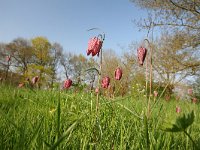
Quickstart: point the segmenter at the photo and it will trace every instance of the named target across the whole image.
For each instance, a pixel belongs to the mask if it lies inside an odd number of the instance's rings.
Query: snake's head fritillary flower
[[[189,89],[188,90],[188,94],[191,95],[193,94],[193,89],[191,88]]]
[[[110,78],[107,76],[102,79],[102,83],[101,84],[102,88],[108,88],[110,83]]]
[[[99,88],[98,87],[95,89],[95,93],[98,94],[99,92]]]
[[[195,105],[198,101],[196,97],[195,97],[193,98],[192,99],[192,103],[195,103]]]
[[[66,89],[70,88],[70,87],[72,84],[72,80],[70,79],[66,79],[64,82],[64,87],[63,85],[64,89]]]
[[[120,80],[122,76],[122,69],[121,68],[117,68],[115,71],[115,78],[116,80]]]
[[[158,92],[156,91],[152,92],[154,93],[154,97],[157,97],[158,96]]]
[[[11,61],[11,56],[9,55],[7,56],[6,57],[6,61],[9,62]]]
[[[141,48],[140,46],[137,50],[137,53],[139,64],[143,66],[143,62],[144,63],[147,52],[147,49],[141,46]]]
[[[35,84],[39,81],[39,76],[36,76],[32,78],[32,83]]]
[[[178,106],[176,106],[176,113],[180,113],[181,112],[181,108]]]
[[[93,54],[91,55],[94,56],[96,55],[99,56],[99,52],[100,52],[102,46],[102,42],[99,38],[95,37],[93,38],[91,38],[88,43],[87,55]]]

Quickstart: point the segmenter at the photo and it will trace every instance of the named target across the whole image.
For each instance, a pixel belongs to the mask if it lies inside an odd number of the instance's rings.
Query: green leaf
[[[185,131],[194,121],[194,111],[192,111],[192,112],[186,115],[185,113],[183,116],[178,117],[174,123],[166,123],[162,126],[162,130],[168,132],[178,132]]]
[[[56,148],[67,136],[68,135],[69,135],[72,130],[73,130],[77,123],[77,121],[75,121],[67,130],[67,131],[63,133],[63,134],[57,141],[54,145],[51,145],[53,146],[49,149],[52,150],[56,149]]]

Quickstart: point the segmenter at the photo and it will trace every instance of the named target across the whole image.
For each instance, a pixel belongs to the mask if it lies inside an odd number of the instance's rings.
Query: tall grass
[[[37,90],[33,91],[28,89],[19,89],[8,86],[0,85],[0,149],[11,149],[15,150],[32,149],[98,149],[146,149],[145,132],[145,123],[144,119],[145,113],[146,101],[145,97],[137,97],[131,96],[124,98],[109,99],[102,97],[99,98],[100,109],[97,117],[94,103],[95,105],[96,96],[89,93],[73,93],[69,91],[45,90]],[[178,101],[172,100],[168,102],[161,100],[153,112],[151,118],[148,123],[148,130],[150,149],[173,149],[175,150],[192,149],[192,142],[182,133],[168,133],[161,130],[162,123],[170,122],[180,115],[175,113],[176,105],[180,106],[183,113],[191,112],[193,109],[195,113],[195,121],[193,125],[188,128],[188,132],[197,144],[200,145],[200,124],[199,105],[190,103],[185,101]]]

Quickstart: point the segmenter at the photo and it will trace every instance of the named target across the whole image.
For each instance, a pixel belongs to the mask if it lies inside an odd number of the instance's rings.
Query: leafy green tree
[[[51,45],[47,38],[41,37],[37,37],[33,39],[32,40],[32,44],[34,57],[33,60],[34,62],[28,66],[29,68],[29,76],[32,77],[38,75],[40,78],[39,83],[40,81],[40,87],[43,83],[44,85],[46,84],[52,81],[51,80],[52,69],[50,65],[51,61],[52,61],[51,52]]]
[[[8,51],[10,51],[12,58],[13,66],[15,66],[17,73],[21,74],[25,78],[27,77],[28,69],[28,65],[32,63],[33,61],[33,51],[31,43],[32,42],[26,39],[20,38],[16,38],[18,39],[14,39],[11,43],[10,42],[7,46]]]

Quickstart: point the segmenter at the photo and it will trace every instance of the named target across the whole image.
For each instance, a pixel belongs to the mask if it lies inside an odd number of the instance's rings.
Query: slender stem
[[[143,40],[146,41],[147,41],[150,51],[149,61],[148,60],[148,58],[146,63],[148,64],[148,62],[150,63],[150,67],[149,80],[150,80],[149,83],[149,98],[147,104],[147,118],[151,117],[150,116],[150,111],[151,113],[150,107],[150,103],[152,92],[152,51],[153,51],[150,43],[148,39]],[[148,65],[147,64],[146,66],[146,73],[148,69]],[[147,89],[147,85],[148,87],[147,82],[149,81],[146,81],[146,91]]]
[[[189,138],[192,142],[193,144],[193,149],[195,146],[195,149],[198,149],[198,147],[190,135],[190,134],[187,133],[185,129],[184,132]]]
[[[100,79],[101,79],[101,75],[102,75],[102,62],[104,61],[102,60],[103,56],[102,55],[103,55],[103,52],[102,52],[102,47],[100,51],[100,63],[99,66],[100,68],[99,68],[99,76],[98,76],[98,87],[100,89]],[[96,111],[98,113],[98,110],[99,110],[99,92],[97,93],[97,99],[96,99]],[[103,41],[102,41],[102,44],[103,44]],[[104,40],[104,39],[103,39]]]

